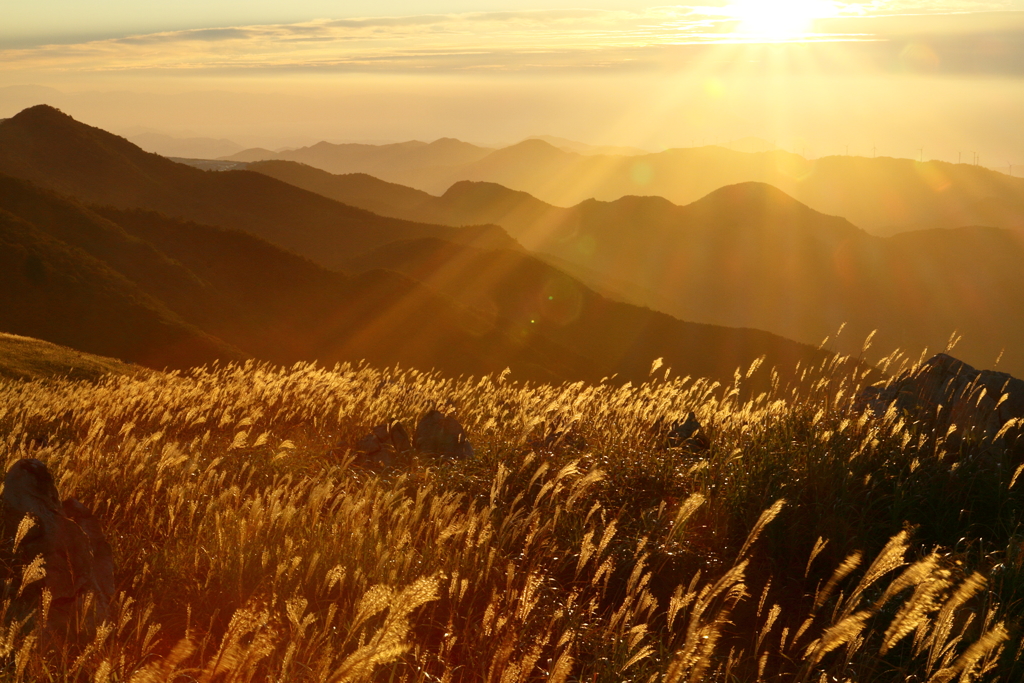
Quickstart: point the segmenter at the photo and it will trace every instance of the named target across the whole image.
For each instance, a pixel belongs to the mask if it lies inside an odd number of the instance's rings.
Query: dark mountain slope
[[[114,357],[158,368],[182,368],[218,360],[235,360],[244,357],[241,352],[189,324],[126,278],[86,253],[52,237],[43,230],[0,207],[0,327],[0,331],[43,339],[90,353]]]
[[[0,178],[0,205],[11,209],[10,220],[64,256],[50,258],[55,276],[83,281],[73,296],[33,283],[26,266],[8,269],[8,288],[36,317],[34,327],[8,309],[0,316],[0,329],[60,342],[149,365],[160,365],[176,343],[172,332],[162,331],[142,337],[132,347],[101,345],[104,329],[116,339],[133,338],[121,330],[145,324],[150,309],[181,326],[193,325],[252,356],[286,364],[305,359],[329,363],[365,359],[377,364],[437,368],[451,374],[484,374],[511,367],[519,379],[593,381],[618,373],[620,381],[643,381],[654,358],[665,357],[678,371],[729,381],[735,369],[763,355],[786,372],[798,362],[822,359],[813,349],[764,333],[683,323],[644,309],[608,301],[551,266],[513,250],[487,251],[465,248],[435,238],[401,242],[355,259],[356,278],[330,271],[243,232],[190,223],[142,210],[90,209],[21,180]],[[148,306],[140,313],[110,303],[103,286],[78,274],[91,268]],[[411,266],[427,256],[429,268]],[[411,278],[425,278],[428,288]]]
[[[229,321],[235,328],[224,333],[230,337],[240,336],[256,356],[286,363],[299,359],[317,359],[323,362],[366,359],[381,365],[400,364],[423,368],[437,367],[453,374],[483,374],[511,365],[523,378],[556,380],[588,373],[584,363],[563,349],[541,351],[528,345],[507,346],[489,335],[493,328],[478,313],[456,305],[407,277],[383,269],[352,278],[320,268],[313,263],[243,233],[178,221],[149,212],[97,209],[104,215],[152,244],[210,284],[238,311]]]
[[[24,111],[0,123],[0,172],[27,180],[90,204],[109,205],[119,208],[143,208],[194,221],[244,230],[331,267],[356,252],[398,239],[431,236],[486,245],[510,246],[511,242],[503,230],[485,227],[463,230],[380,217],[361,209],[350,207],[258,174],[245,171],[205,172],[143,151],[121,138],[77,122],[53,108],[41,105]]]
[[[474,308],[485,312],[505,337],[523,340],[546,338],[587,358],[602,377],[614,375],[637,382],[646,379],[653,360],[660,357],[676,374],[714,377],[728,381],[737,368],[746,368],[764,354],[785,373],[798,364],[820,363],[827,354],[759,330],[737,329],[683,322],[662,313],[606,299],[568,275],[532,256],[509,250],[484,251],[431,238],[393,243],[377,249],[352,263],[353,268],[387,267],[399,270]]]

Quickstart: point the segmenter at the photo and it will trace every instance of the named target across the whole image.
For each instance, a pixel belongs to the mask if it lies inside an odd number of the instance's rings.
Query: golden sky
[[[232,137],[274,144],[304,144],[321,139],[398,139],[447,135],[497,144],[540,133],[589,138],[588,142],[666,147],[757,135],[812,154],[834,153],[852,145],[860,152],[880,146],[900,157],[922,148],[948,157],[959,147],[982,148],[993,165],[1023,161],[1024,141],[1011,120],[1024,120],[1024,0],[915,2],[910,0],[860,2],[739,0],[668,5],[625,0],[537,1],[380,0],[271,2],[267,0],[158,3],[37,0],[6,6],[0,30],[0,117],[43,96],[61,101],[68,112],[115,129],[151,128],[169,133]]]

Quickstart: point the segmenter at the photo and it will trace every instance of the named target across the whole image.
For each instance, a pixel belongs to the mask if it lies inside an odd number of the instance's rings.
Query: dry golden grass
[[[961,531],[943,526],[918,538],[902,523],[950,501],[940,495],[950,476],[975,476],[964,454],[915,450],[924,439],[900,415],[861,416],[849,406],[860,377],[840,377],[835,366],[808,370],[799,392],[781,387],[741,404],[742,372],[733,387],[666,377],[662,367],[645,386],[523,386],[503,377],[452,380],[418,371],[300,365],[285,369],[251,363],[179,374],[111,377],[98,383],[0,381],[0,452],[8,466],[20,457],[38,457],[50,466],[62,496],[77,496],[103,520],[117,560],[118,593],[110,620],[78,644],[55,640],[37,620],[4,622],[0,634],[0,679],[41,681],[461,681],[485,683],[667,681],[982,681],[1012,675],[1019,639],[1015,576],[1023,561],[1006,528],[956,548],[942,540]],[[371,426],[394,415],[408,424],[433,405],[454,413],[470,433],[478,456],[469,462],[414,460],[400,469],[372,472],[348,450]],[[713,448],[703,455],[662,449],[650,429],[656,419],[683,416],[692,409],[706,426]],[[995,517],[1010,524],[1018,514],[1009,465],[993,485],[1003,492]],[[527,442],[541,423],[573,434],[551,449],[532,451]]]

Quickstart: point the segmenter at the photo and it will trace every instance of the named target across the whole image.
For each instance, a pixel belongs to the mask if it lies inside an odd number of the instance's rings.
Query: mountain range
[[[927,228],[981,225],[1024,230],[1024,180],[975,165],[879,157],[833,156],[812,160],[781,150],[746,152],[712,146],[677,149],[638,155],[580,154],[560,148],[542,139],[531,139],[495,151],[446,139],[430,143],[405,143],[381,146],[321,144],[281,153],[250,149],[225,158],[238,161],[281,160],[300,162],[335,174],[362,173],[439,195],[461,180],[490,182],[527,193],[552,205],[571,206],[592,198],[608,202],[630,195],[660,196],[676,204],[689,204],[724,186],[748,182],[768,183],[821,213],[841,216],[871,233],[882,235]]]
[[[334,175],[292,162],[272,161],[252,164],[248,168],[335,199],[386,215],[450,225],[493,223],[504,227],[518,242],[605,294],[697,322],[762,329],[814,345],[846,323],[846,331],[837,348],[856,354],[868,334],[877,329],[876,348],[888,352],[899,347],[913,354],[944,348],[955,331],[963,335],[957,352],[977,365],[988,366],[1001,356],[1001,366],[1020,375],[1024,364],[1024,233],[983,226],[912,231],[887,238],[870,235],[843,218],[820,214],[766,183],[744,183],[721,188],[684,207],[662,198],[629,196],[610,202],[588,200],[569,208],[555,207],[530,195],[490,183],[459,182],[439,197],[361,174]]]
[[[765,332],[686,323],[641,307],[609,301],[573,277],[529,255],[499,227],[460,228],[381,217],[251,171],[205,172],[146,153],[123,139],[78,122],[49,107],[39,105],[0,123],[0,227],[5,295],[0,313],[0,329],[154,367],[182,367],[215,360],[266,359],[277,363],[359,361],[440,369],[449,374],[487,374],[510,367],[517,378],[541,380],[644,380],[654,359],[660,357],[677,372],[731,381],[734,371],[763,356],[782,371],[826,359],[827,353]],[[466,263],[470,274],[489,263],[489,281],[439,276],[422,264],[440,254],[454,264]]]

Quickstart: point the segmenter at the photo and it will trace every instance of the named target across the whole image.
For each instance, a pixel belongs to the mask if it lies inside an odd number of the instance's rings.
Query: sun
[[[728,14],[739,21],[738,32],[746,37],[772,41],[785,41],[801,39],[807,35],[815,19],[834,16],[838,13],[835,3],[828,0],[733,0],[725,9]]]

